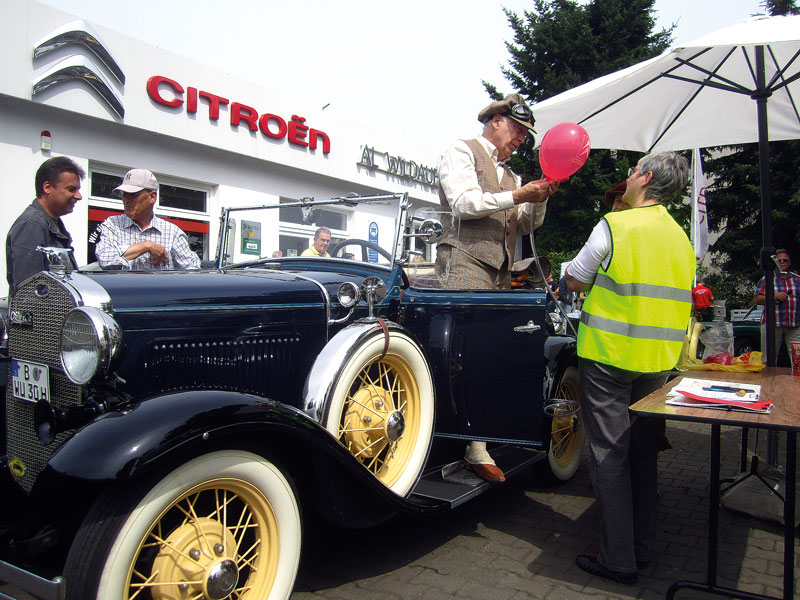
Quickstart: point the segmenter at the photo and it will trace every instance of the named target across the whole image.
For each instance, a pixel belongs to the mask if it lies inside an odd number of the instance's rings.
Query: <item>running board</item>
[[[409,500],[420,502],[440,501],[449,504],[449,508],[453,508],[500,484],[485,481],[467,469],[453,467],[459,463],[453,463],[449,465],[442,465],[425,472],[410,495]],[[496,463],[503,471],[507,479],[530,467],[541,460],[546,459],[546,452],[517,446],[505,446],[492,450],[491,454]]]

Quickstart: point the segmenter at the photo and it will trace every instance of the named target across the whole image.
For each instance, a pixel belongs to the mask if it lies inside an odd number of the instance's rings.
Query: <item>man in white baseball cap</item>
[[[124,270],[157,270],[196,269],[200,267],[200,260],[197,254],[190,249],[186,234],[175,225],[154,215],[154,208],[158,193],[158,181],[151,171],[143,169],[132,169],[125,174],[122,184],[113,191],[121,193],[124,206],[124,214],[109,217],[100,227],[100,236],[96,248],[96,254],[99,264],[104,268],[116,268]]]

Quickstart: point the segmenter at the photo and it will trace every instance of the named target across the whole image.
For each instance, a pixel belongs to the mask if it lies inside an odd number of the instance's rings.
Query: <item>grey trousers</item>
[[[579,381],[584,422],[590,450],[590,473],[594,492],[601,509],[601,543],[598,557],[600,562],[609,569],[628,573],[637,572],[637,562],[649,561],[653,551],[656,529],[658,420],[632,416],[627,409],[633,403],[664,385],[670,372],[646,373],[628,371],[585,359],[579,359]]]

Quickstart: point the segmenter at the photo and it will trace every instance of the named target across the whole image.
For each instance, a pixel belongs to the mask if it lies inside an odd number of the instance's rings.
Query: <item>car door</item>
[[[542,290],[416,290],[412,288],[406,291],[404,303],[408,302],[406,323],[423,338],[430,357],[436,383],[437,403],[437,434],[460,437],[475,437],[522,442],[539,442],[542,438],[543,419],[544,347],[547,335],[545,325],[545,296]]]

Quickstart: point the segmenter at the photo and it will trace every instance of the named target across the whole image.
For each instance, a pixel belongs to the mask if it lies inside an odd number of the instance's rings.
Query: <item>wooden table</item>
[[[678,581],[668,589],[667,598],[671,600],[679,589],[693,589],[728,597],[751,599],[770,597],[717,586],[718,519],[720,495],[720,435],[721,425],[782,431],[787,431],[786,456],[786,496],[784,506],[784,586],[783,599],[790,600],[794,599],[794,546],[796,455],[796,434],[800,429],[800,377],[792,375],[791,368],[765,368],[762,373],[738,373],[719,371],[689,371],[632,405],[629,409],[637,415],[711,424],[710,494],[709,509],[707,582]],[[748,413],[736,411],[671,406],[665,404],[667,393],[684,378],[701,378],[760,385],[762,399],[771,401],[775,406],[771,414]]]

